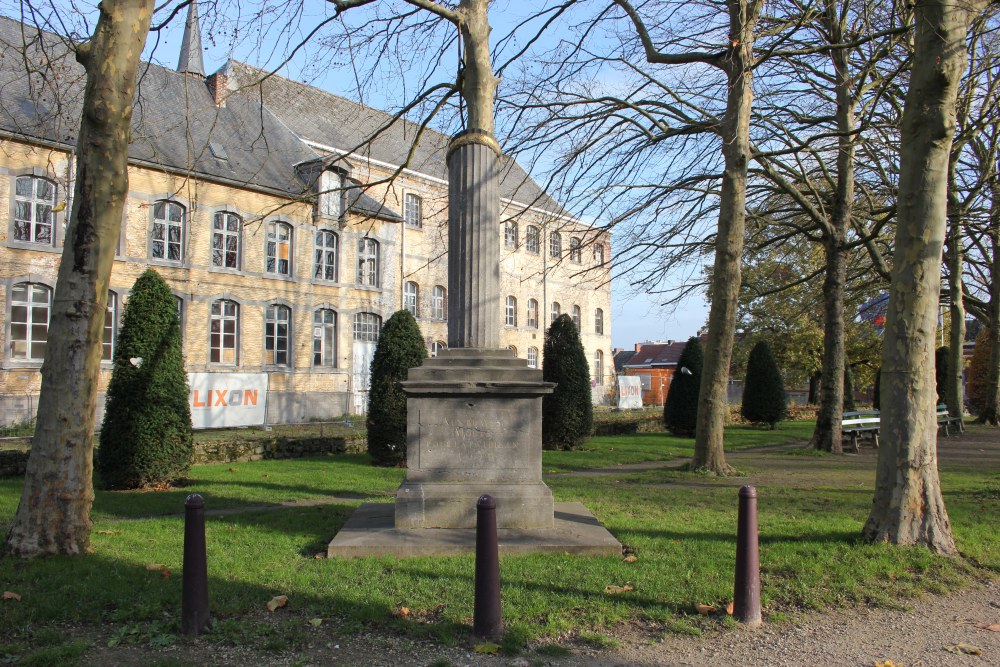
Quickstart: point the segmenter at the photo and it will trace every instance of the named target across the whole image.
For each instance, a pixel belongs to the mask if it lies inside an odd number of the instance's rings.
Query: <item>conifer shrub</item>
[[[704,357],[703,351],[698,337],[691,337],[686,344],[678,361],[677,367],[673,374],[664,406],[663,418],[665,426],[673,435],[695,437],[698,409],[698,400]]]
[[[787,413],[787,400],[782,378],[769,344],[765,341],[759,341],[752,349],[748,359],[741,410],[742,416],[748,421],[755,424],[767,424],[773,429],[778,421],[783,420]]]
[[[968,398],[970,410],[977,415],[981,414],[986,407],[989,377],[989,366],[992,349],[991,334],[989,328],[983,327],[977,336],[968,370]]]
[[[176,298],[154,269],[147,269],[137,280],[124,307],[121,330],[115,348],[112,376],[108,387],[104,418],[95,463],[103,487],[109,489],[131,489],[161,486],[183,477],[189,469],[193,453],[189,392],[182,351],[182,338]]]
[[[949,380],[949,360],[950,350],[949,346],[938,347],[935,353],[935,374],[937,397],[937,404],[941,404],[945,403],[945,399],[947,387]]]
[[[406,396],[397,384],[406,379],[408,370],[421,364],[427,357],[427,350],[417,322],[408,310],[400,310],[391,316],[382,328],[372,361],[367,424],[367,448],[374,465],[385,466],[401,466],[406,464],[407,426]]]
[[[557,384],[553,393],[543,396],[543,445],[546,449],[571,450],[584,442],[591,433],[593,425],[593,412],[589,366],[578,331],[570,316],[563,314],[554,321],[546,333],[543,354],[543,380]]]

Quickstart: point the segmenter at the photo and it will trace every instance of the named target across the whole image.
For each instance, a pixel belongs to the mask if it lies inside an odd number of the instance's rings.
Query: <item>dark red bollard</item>
[[[478,499],[477,508],[474,615],[473,632],[477,637],[488,639],[499,639],[502,634],[497,528],[496,517],[496,502],[492,496],[485,494]]]
[[[757,506],[757,492],[752,485],[744,485],[739,492],[739,504],[733,616],[739,621],[751,627],[761,626],[760,587]]]
[[[181,630],[184,635],[197,636],[205,630],[209,620],[209,603],[207,583],[207,569],[204,498],[198,494],[192,494],[186,499],[182,588],[182,609]]]

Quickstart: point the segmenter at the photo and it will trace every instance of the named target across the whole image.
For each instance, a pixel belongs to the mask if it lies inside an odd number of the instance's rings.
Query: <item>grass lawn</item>
[[[510,650],[530,638],[554,637],[568,631],[583,637],[623,622],[638,621],[661,631],[698,633],[729,621],[697,615],[694,605],[724,603],[732,598],[737,487],[746,482],[758,486],[764,619],[777,622],[800,610],[861,603],[893,605],[922,592],[939,592],[1000,573],[1000,470],[982,466],[941,466],[945,496],[962,559],[938,558],[923,550],[864,545],[857,538],[871,504],[875,461],[869,457],[805,456],[785,451],[739,451],[809,437],[811,423],[791,423],[769,432],[734,426],[727,430],[727,448],[744,476],[724,479],[667,469],[629,470],[613,475],[550,474],[690,456],[693,442],[660,434],[597,437],[580,452],[544,452],[546,479],[558,501],[582,501],[637,557],[633,563],[617,557],[526,556],[502,558],[503,612]],[[0,627],[12,629],[0,637],[0,662],[31,658],[44,633],[57,633],[63,623],[101,626],[111,642],[162,643],[176,640],[179,624],[184,496],[201,492],[209,509],[252,508],[245,512],[207,519],[210,594],[216,626],[207,639],[281,651],[308,642],[315,617],[329,619],[346,632],[381,627],[451,643],[464,639],[472,618],[474,557],[336,560],[315,559],[361,500],[391,500],[404,471],[369,467],[366,456],[335,457],[194,467],[188,488],[156,493],[98,492],[94,507],[93,554],[78,558],[54,557],[26,564],[9,558],[0,560],[0,586],[23,597],[0,604]],[[6,528],[17,506],[21,480],[0,480],[0,529]],[[343,502],[267,510],[251,509],[286,501],[335,498]],[[269,598],[287,594],[290,605],[271,617],[261,610]],[[629,585],[632,590],[610,595],[605,587]],[[168,576],[149,565],[165,565]]]

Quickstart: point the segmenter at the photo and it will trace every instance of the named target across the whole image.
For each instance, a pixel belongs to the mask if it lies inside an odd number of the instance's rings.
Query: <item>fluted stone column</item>
[[[499,238],[499,145],[491,135],[479,129],[469,129],[455,136],[449,145],[447,159],[449,173],[448,348],[467,348],[496,349],[500,347]]]

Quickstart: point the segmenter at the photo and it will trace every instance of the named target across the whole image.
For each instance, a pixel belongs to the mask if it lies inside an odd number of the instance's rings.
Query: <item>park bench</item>
[[[942,404],[937,406],[937,420],[939,428],[943,430],[945,435],[949,437],[949,426],[956,425],[959,434],[964,434],[964,422],[962,417],[951,416],[946,405]]]
[[[850,439],[852,449],[855,453],[859,453],[859,437],[864,434],[868,434],[875,449],[879,447],[880,413],[876,410],[870,411],[851,411],[843,413],[841,423],[842,434]]]

